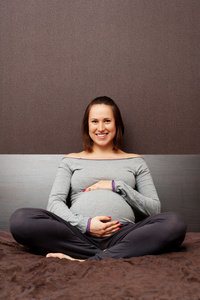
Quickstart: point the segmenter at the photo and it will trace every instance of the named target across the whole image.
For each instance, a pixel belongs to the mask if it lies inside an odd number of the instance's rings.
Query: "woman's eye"
[[[92,120],[92,123],[95,124],[98,122],[96,120]]]
[[[112,121],[109,120],[105,120],[105,123],[110,123]]]

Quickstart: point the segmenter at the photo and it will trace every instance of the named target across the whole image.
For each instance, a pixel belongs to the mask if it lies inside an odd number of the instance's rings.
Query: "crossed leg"
[[[86,259],[93,256],[97,253],[103,251],[91,242],[90,238],[82,233],[78,229],[56,215],[52,213],[45,210],[40,209],[28,208],[22,208],[13,213],[10,219],[10,231],[17,242],[30,248],[35,253],[45,255],[48,253],[62,253],[74,258],[79,259]]]
[[[102,242],[109,247],[103,251],[100,251],[90,258],[96,260],[100,260],[104,258],[113,258],[117,259],[122,257],[127,258],[160,253],[166,251],[172,250],[180,246],[183,241],[185,237],[186,231],[186,224],[184,220],[180,214],[176,213],[164,213],[146,218],[145,220],[136,224],[130,224],[123,226],[121,234],[117,233],[106,239]],[[74,261],[74,258],[61,253],[51,253],[46,256],[49,257],[55,257],[69,259]],[[75,259],[79,261],[85,261],[83,260]]]
[[[181,245],[185,237],[186,231],[186,224],[184,220],[180,214],[176,213],[167,212],[151,216],[140,222],[135,224],[129,224],[125,233],[119,239],[119,235],[113,235],[113,239],[106,250],[96,253],[94,257],[90,257],[96,260],[100,260],[104,258],[113,258],[117,259],[122,257],[124,258],[128,258],[161,253],[173,250]]]

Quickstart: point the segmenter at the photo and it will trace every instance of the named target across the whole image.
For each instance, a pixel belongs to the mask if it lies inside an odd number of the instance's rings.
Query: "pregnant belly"
[[[72,205],[70,209],[73,213],[78,214],[89,217],[102,216],[111,216],[111,220],[117,220],[122,223],[127,222],[134,223],[135,217],[132,209],[128,203],[118,194],[108,190],[94,190],[96,191],[91,191],[79,194],[81,195],[72,201]]]

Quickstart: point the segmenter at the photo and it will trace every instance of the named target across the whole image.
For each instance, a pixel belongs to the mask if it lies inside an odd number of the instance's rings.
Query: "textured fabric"
[[[117,220],[122,223],[135,223],[135,216],[134,211],[141,213],[145,217],[155,214],[160,212],[160,202],[149,170],[143,158],[141,157],[125,158],[127,159],[97,160],[81,159],[65,157],[62,161],[58,169],[56,177],[49,199],[47,209],[75,226],[84,233],[86,230],[89,218],[97,216],[111,216],[111,220]],[[116,193],[111,190],[99,190],[83,192],[86,188],[101,180],[114,180]],[[66,199],[70,194],[71,208],[66,207]]]
[[[0,231],[0,251],[1,255],[0,264],[0,299],[4,300],[7,299],[34,299],[81,300],[89,299],[102,300],[115,299],[119,300],[126,299],[141,299],[194,300],[200,299],[200,232],[187,233],[186,238],[178,252],[171,252],[159,255],[152,255],[137,257],[133,257],[129,259],[121,258],[117,260],[110,258],[104,259],[100,261],[89,259],[82,263],[56,258],[48,258],[31,254],[27,248],[16,243],[9,232]]]

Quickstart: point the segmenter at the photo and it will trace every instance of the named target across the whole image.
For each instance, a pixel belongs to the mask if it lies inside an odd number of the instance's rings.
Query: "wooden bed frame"
[[[1,214],[0,223],[0,230],[9,230],[9,216],[17,209],[23,207],[31,207],[46,208],[48,198],[56,173],[58,167],[64,155],[0,155],[0,210]],[[188,225],[188,231],[193,232],[200,232],[200,155],[143,155],[149,167],[162,204],[162,211],[176,211],[181,213],[184,217]]]

